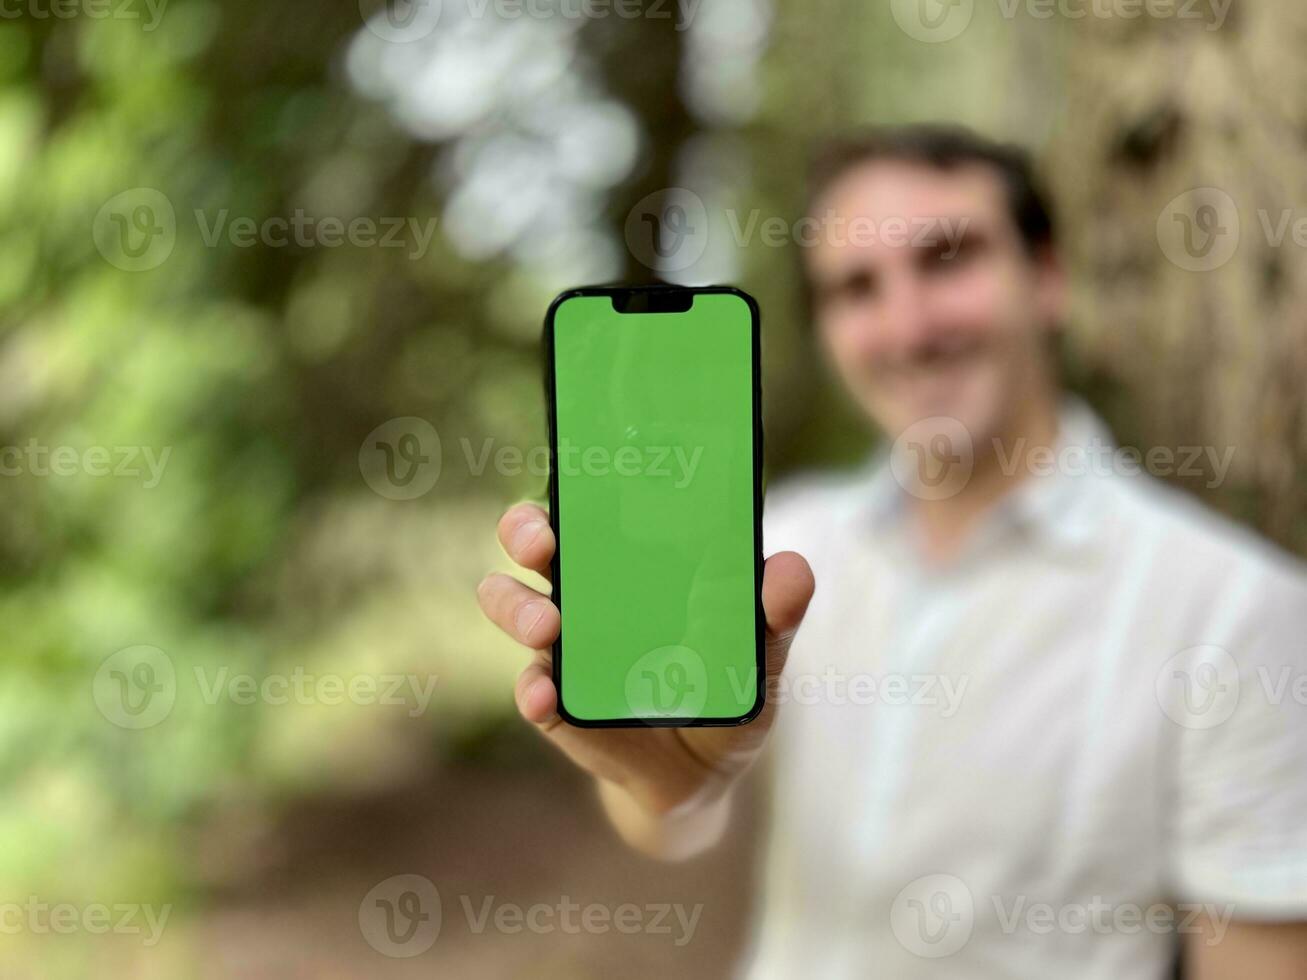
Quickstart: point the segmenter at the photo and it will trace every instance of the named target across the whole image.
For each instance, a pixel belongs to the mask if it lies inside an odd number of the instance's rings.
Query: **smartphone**
[[[549,512],[557,543],[552,569],[554,599],[561,612],[561,631],[552,651],[560,717],[581,727],[738,725],[750,721],[763,709],[765,692],[761,533],[761,439],[758,306],[750,296],[733,287],[585,287],[562,293],[551,304],[543,327],[550,450]]]

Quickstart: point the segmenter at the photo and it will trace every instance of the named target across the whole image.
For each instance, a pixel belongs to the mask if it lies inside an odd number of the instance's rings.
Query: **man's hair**
[[[1050,206],[1035,176],[1028,152],[1015,145],[996,142],[956,124],[918,124],[905,126],[878,126],[860,130],[827,142],[815,154],[809,168],[806,214],[811,216],[820,199],[837,180],[862,165],[884,161],[914,164],[946,172],[969,166],[987,167],[999,178],[1004,190],[1008,212],[1028,253],[1032,256],[1054,243],[1054,223]]]

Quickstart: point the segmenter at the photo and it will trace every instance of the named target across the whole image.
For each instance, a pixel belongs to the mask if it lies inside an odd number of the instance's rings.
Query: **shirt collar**
[[[1107,425],[1080,398],[1068,397],[1059,410],[1058,435],[1049,457],[1046,453],[1038,463],[1027,461],[1033,471],[998,502],[976,530],[976,537],[987,539],[1007,531],[1023,531],[1060,549],[1077,550],[1092,544],[1101,527],[1093,488],[1096,460],[1106,458],[1116,447]],[[889,448],[880,448],[869,461],[859,482],[864,488],[864,514],[873,526],[882,531],[902,522],[909,496],[889,466]]]

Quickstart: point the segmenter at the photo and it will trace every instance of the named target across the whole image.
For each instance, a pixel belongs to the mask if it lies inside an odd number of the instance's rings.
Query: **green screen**
[[[749,303],[733,293],[696,293],[689,311],[674,313],[618,313],[607,295],[572,297],[558,304],[554,317],[555,454],[559,566],[561,700],[566,714],[580,721],[740,719],[754,708],[757,694],[753,349],[755,332]]]

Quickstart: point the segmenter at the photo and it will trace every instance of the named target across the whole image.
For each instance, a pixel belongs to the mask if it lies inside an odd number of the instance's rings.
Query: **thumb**
[[[784,666],[792,640],[803,618],[815,588],[814,576],[806,560],[796,552],[779,552],[766,560],[764,567],[762,600],[766,621],[766,670],[769,683],[774,683]]]

